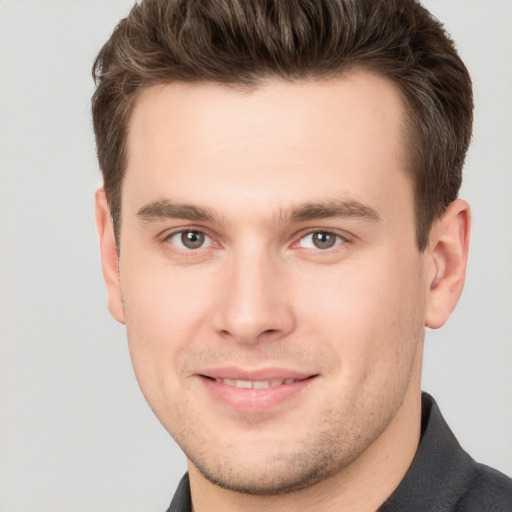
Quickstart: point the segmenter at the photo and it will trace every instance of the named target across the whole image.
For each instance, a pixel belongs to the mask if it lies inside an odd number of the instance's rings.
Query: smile
[[[319,376],[318,374],[307,374],[300,372],[279,369],[254,372],[245,371],[234,369],[218,369],[199,374],[199,380],[205,388],[209,397],[216,402],[233,411],[255,413],[266,411],[279,407],[296,404],[297,397],[305,392]]]

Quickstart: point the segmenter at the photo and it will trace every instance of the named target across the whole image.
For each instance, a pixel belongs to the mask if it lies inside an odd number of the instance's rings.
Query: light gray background
[[[89,98],[93,91],[90,70],[93,58],[117,22],[133,3],[129,0],[0,0],[0,209],[1,216],[0,391],[0,512],[132,512],[165,510],[186,464],[183,456],[146,406],[133,376],[123,330],[108,316],[93,221],[93,193],[100,183],[90,119]],[[477,111],[474,141],[468,159],[462,196],[472,203],[474,215],[473,241],[465,294],[453,317],[442,330],[428,333],[423,387],[434,394],[462,445],[477,459],[512,475],[512,29],[512,1],[430,0],[425,4],[442,20],[455,39],[474,79]]]

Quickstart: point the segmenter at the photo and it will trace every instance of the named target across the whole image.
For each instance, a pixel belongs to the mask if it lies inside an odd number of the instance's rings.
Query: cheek
[[[338,356],[337,367],[341,367],[348,380],[360,381],[377,368],[392,370],[412,358],[423,332],[423,315],[424,301],[422,290],[421,268],[418,261],[399,260],[390,254],[387,258],[385,254],[376,261],[362,261],[323,273],[319,273],[304,287],[309,293],[301,293],[304,298],[300,308],[309,316],[310,337],[321,333],[322,341],[330,346]]]
[[[181,385],[177,365],[181,354],[186,351],[195,338],[202,337],[201,331],[205,324],[205,318],[208,314],[205,290],[197,285],[199,280],[194,279],[185,272],[171,274],[167,268],[155,266],[132,265],[132,268],[137,268],[137,272],[129,273],[127,267],[122,277],[122,290],[130,355],[138,382],[146,398],[152,407],[161,389],[171,390]]]
[[[195,328],[199,318],[203,315],[206,304],[207,293],[205,288],[209,283],[190,268],[176,271],[161,263],[150,263],[144,262],[127,263],[126,267],[137,268],[136,272],[126,271],[122,276],[122,292],[125,311],[127,317],[127,326],[142,335],[151,333],[153,337],[146,340],[148,343],[159,344],[165,341],[165,345],[175,345],[180,339],[184,331]]]

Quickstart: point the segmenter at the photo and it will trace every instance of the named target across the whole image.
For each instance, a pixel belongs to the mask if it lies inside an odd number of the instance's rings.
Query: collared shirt
[[[407,473],[397,488],[376,512],[512,512],[512,480],[498,471],[476,462],[462,449],[443,418],[437,404],[430,395],[422,393],[422,427],[421,438],[416,455]],[[181,481],[167,512],[192,512],[189,479],[187,473]]]

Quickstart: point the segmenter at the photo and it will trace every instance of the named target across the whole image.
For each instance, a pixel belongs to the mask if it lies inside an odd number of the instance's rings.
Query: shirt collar
[[[434,399],[426,393],[422,393],[422,432],[419,446],[410,468],[401,482],[392,494],[378,510],[378,512],[408,512],[412,510],[450,510],[469,487],[475,475],[474,461],[461,447],[442,416],[438,406]]]

